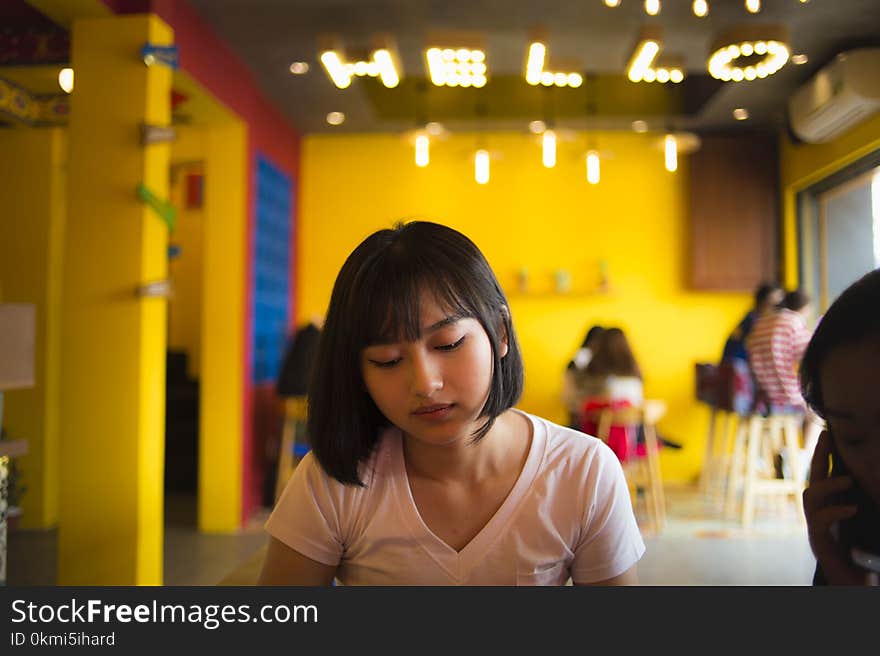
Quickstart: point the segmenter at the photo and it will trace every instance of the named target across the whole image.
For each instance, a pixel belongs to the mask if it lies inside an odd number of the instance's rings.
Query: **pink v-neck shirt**
[[[310,452],[299,464],[266,524],[267,532],[296,551],[316,561],[337,567],[337,580],[346,585],[562,585],[571,577],[574,583],[588,583],[608,579],[626,571],[640,559],[646,549],[634,517],[630,496],[619,460],[602,441],[523,412],[533,426],[533,435],[526,463],[507,498],[481,531],[459,552],[438,538],[423,521],[412,496],[405,468],[401,434],[397,429],[385,431],[369,466],[363,468],[365,487],[345,486],[326,474]]]

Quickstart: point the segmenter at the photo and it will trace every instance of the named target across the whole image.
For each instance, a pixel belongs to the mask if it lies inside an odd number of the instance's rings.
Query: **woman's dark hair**
[[[604,331],[604,327],[597,325],[593,325],[587,332],[585,336],[581,345],[581,348],[585,348],[589,347],[596,342]]]
[[[610,375],[643,377],[624,332],[619,328],[606,328],[600,338],[586,370],[587,375],[600,377]]]
[[[779,284],[764,282],[756,290],[754,296],[755,306],[762,306],[767,300],[772,293],[782,289]]]
[[[880,340],[880,270],[876,270],[864,276],[849,287],[834,301],[820,321],[807,347],[801,363],[800,372],[800,382],[802,394],[807,403],[820,415],[824,417],[824,405],[821,384],[821,369],[826,359],[831,352],[840,347],[858,344],[870,339]]]
[[[496,418],[520,399],[523,386],[523,364],[506,297],[484,256],[470,239],[449,227],[429,222],[415,221],[372,233],[349,255],[335,281],[309,388],[308,436],[316,459],[328,474],[344,484],[362,485],[359,469],[374,451],[383,428],[391,424],[376,407],[364,384],[361,369],[361,350],[373,344],[417,340],[420,336],[420,296],[429,291],[450,316],[476,318],[488,336],[493,352],[493,376],[487,400],[480,415],[487,420],[472,436],[476,442],[490,430]],[[507,339],[507,355],[500,357],[503,339]]]
[[[601,326],[597,325],[593,325],[587,332],[581,344],[580,349],[589,348],[593,351],[596,349],[598,341],[605,329]],[[570,370],[579,368],[573,358],[568,363],[566,368]]]
[[[793,311],[799,311],[810,303],[810,299],[806,292],[798,289],[787,292],[781,304],[781,307]]]

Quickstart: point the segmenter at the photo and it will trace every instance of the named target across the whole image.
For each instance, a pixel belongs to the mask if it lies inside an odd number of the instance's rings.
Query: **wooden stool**
[[[285,400],[285,413],[278,461],[275,496],[277,501],[297,463],[309,450],[305,434],[305,425],[308,405],[306,396],[290,397]]]
[[[732,456],[732,448],[735,441],[734,437],[739,418],[737,414],[714,406],[710,406],[709,426],[699,483],[700,491],[708,498],[723,502],[728,482],[728,478]]]
[[[801,417],[797,415],[772,415],[768,417],[753,415],[742,419],[736,433],[725,506],[726,514],[731,517],[735,512],[737,488],[742,487],[742,501],[741,522],[746,529],[751,528],[754,519],[756,502],[759,497],[767,496],[779,498],[791,497],[800,518],[803,522],[802,495],[805,485],[805,473],[799,441]],[[787,467],[783,467],[782,478],[778,478],[773,459],[783,453]]]
[[[666,404],[658,400],[645,400],[642,407],[608,408],[596,409],[594,421],[597,425],[597,437],[607,443],[611,426],[621,426],[636,427],[641,423],[644,430],[646,453],[645,457],[636,457],[628,460],[622,464],[625,476],[631,488],[642,487],[645,491],[647,508],[651,518],[654,530],[658,533],[664,528],[666,519],[665,502],[659,459],[659,447],[656,431],[656,424],[666,411]]]

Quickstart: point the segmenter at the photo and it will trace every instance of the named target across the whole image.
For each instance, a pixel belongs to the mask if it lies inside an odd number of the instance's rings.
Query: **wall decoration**
[[[177,69],[179,65],[179,55],[177,46],[161,46],[147,43],[142,47],[141,56],[146,66],[161,65],[167,66],[173,69]]]
[[[173,233],[176,227],[176,210],[170,203],[159,198],[141,182],[137,188],[137,194],[139,199],[148,206],[167,224],[169,231]]]

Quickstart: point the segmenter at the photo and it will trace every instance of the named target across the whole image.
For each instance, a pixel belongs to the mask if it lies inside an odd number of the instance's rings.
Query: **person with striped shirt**
[[[805,415],[804,450],[808,458],[812,455],[821,427],[821,422],[808,408],[801,394],[798,376],[799,365],[812,334],[806,322],[812,308],[809,296],[801,290],[787,292],[779,309],[757,318],[746,343],[750,365],[761,394],[766,398],[771,413],[800,413]]]

